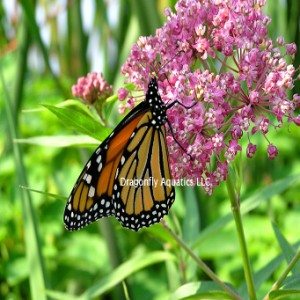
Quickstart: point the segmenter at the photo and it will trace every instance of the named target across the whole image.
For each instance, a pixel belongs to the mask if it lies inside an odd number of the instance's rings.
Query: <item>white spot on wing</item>
[[[92,186],[90,186],[88,194],[89,197],[94,197],[95,193],[95,188]]]
[[[125,157],[123,155],[121,158],[121,165],[123,165],[125,161]]]
[[[89,185],[91,183],[92,177],[90,174],[85,174],[87,175],[86,177],[86,181]]]

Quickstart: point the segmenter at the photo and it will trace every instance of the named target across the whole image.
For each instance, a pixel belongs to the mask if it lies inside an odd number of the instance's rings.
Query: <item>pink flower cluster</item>
[[[113,92],[112,87],[103,77],[102,73],[92,72],[83,77],[80,77],[75,85],[72,86],[72,92],[73,96],[78,97],[85,101],[87,103],[92,104],[96,101],[100,100],[104,100],[110,96],[111,96]]]
[[[293,88],[296,70],[292,65],[287,63],[287,57],[295,54],[297,47],[293,44],[286,44],[281,36],[275,43],[267,35],[267,26],[271,20],[261,11],[266,0],[179,0],[176,5],[176,11],[166,10],[167,21],[162,28],[157,29],[155,36],[141,37],[132,48],[131,53],[121,69],[127,81],[135,83],[139,87],[145,90],[152,72],[156,72],[162,100],[169,103],[177,100],[188,106],[197,102],[193,108],[187,110],[180,106],[174,106],[168,110],[167,115],[177,139],[186,150],[185,154],[175,142],[170,131],[167,137],[172,174],[175,179],[184,178],[199,179],[205,191],[211,195],[214,187],[226,178],[229,164],[242,149],[240,139],[246,135],[248,142],[246,153],[247,157],[253,157],[258,147],[251,142],[251,136],[260,133],[265,137],[268,144],[267,154],[270,159],[277,157],[278,149],[266,138],[271,127],[277,127],[285,120],[294,122],[300,126],[300,117],[295,117],[294,112],[300,102],[297,94],[292,100],[288,99],[287,92]],[[120,93],[123,100],[127,95],[123,89]],[[128,99],[132,106],[132,97]],[[190,155],[195,159],[190,159]]]

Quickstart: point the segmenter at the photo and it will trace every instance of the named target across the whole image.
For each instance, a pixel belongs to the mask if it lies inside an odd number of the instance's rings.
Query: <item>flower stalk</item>
[[[184,249],[189,256],[193,259],[204,273],[212,279],[215,283],[232,297],[232,299],[239,300],[243,299],[242,298],[223,282],[219,279],[217,275],[205,264],[203,260],[200,259],[184,241],[168,226],[166,222],[162,218],[161,223],[163,226],[174,239],[182,249]]]
[[[245,277],[248,292],[250,300],[257,300],[256,296],[254,283],[252,271],[249,257],[245,238],[240,209],[240,198],[234,187],[231,177],[228,175],[226,182],[227,189],[231,204],[232,211],[235,222],[238,238],[241,252]]]

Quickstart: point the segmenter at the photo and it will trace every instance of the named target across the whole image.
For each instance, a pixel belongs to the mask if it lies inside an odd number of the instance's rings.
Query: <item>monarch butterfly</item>
[[[175,198],[175,188],[169,184],[171,176],[168,158],[165,123],[168,122],[166,110],[178,101],[176,101],[166,106],[162,101],[158,91],[157,78],[153,77],[149,82],[145,100],[132,110],[94,152],[83,169],[67,201],[64,214],[64,222],[67,230],[78,230],[96,220],[100,218],[113,215],[125,227],[135,231],[160,221],[163,216],[167,214]],[[152,184],[147,184],[136,186],[122,183],[123,179],[132,180],[138,179]]]

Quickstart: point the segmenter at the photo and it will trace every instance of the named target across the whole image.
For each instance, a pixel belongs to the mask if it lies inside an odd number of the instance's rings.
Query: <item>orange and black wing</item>
[[[77,230],[100,218],[112,215],[115,213],[112,201],[113,190],[113,186],[115,178],[115,174],[121,158],[131,136],[135,130],[140,120],[148,109],[143,102],[132,111],[124,119],[116,128],[112,133],[95,151],[85,166],[74,187],[69,197],[65,208],[64,217],[64,221],[66,229],[71,230]]]
[[[113,132],[94,152],[78,179],[73,189],[66,205],[64,217],[65,226],[69,230],[77,230],[102,217],[113,215],[119,220],[124,227],[134,230],[149,226],[159,221],[163,216],[167,214],[175,198],[175,191],[171,183],[171,177],[168,159],[165,124],[167,120],[166,108],[159,95],[156,78],[152,78],[149,83],[145,101],[141,103],[130,112],[116,128]]]
[[[112,199],[114,210],[114,214],[123,226],[136,231],[142,227],[147,227],[154,223],[159,222],[162,217],[167,214],[175,198],[175,192],[174,188],[171,184],[171,176],[169,167],[165,125],[155,126],[150,122],[153,120],[152,112],[149,111],[143,115],[128,142],[128,144],[124,150],[118,165],[115,178]]]

